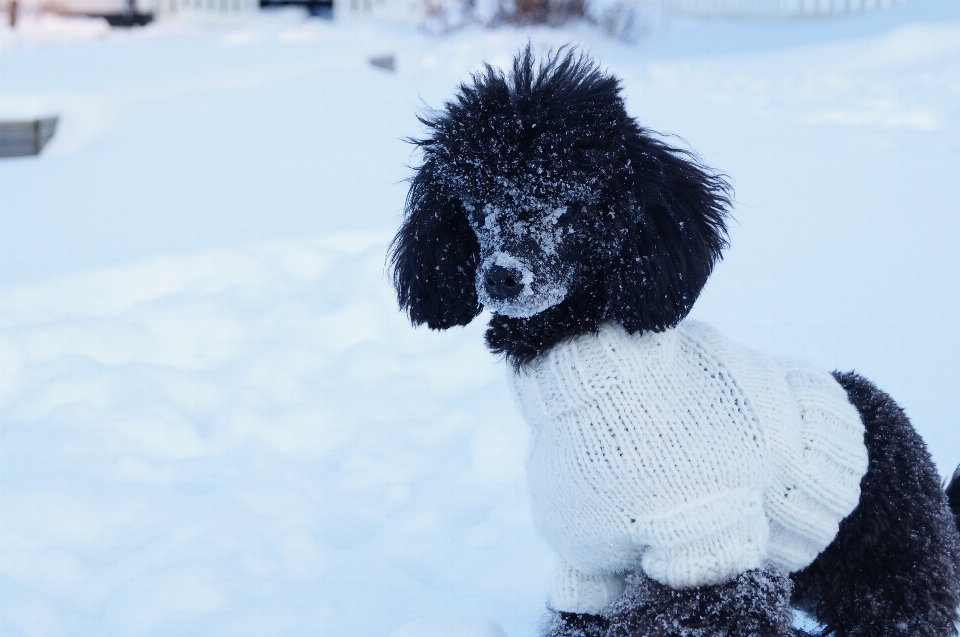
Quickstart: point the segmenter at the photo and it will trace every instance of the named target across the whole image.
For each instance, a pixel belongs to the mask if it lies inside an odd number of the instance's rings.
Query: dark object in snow
[[[509,76],[488,66],[440,110],[421,118],[431,134],[415,142],[425,157],[412,179],[402,226],[391,246],[390,262],[399,303],[413,323],[439,330],[470,323],[485,308],[493,312],[486,335],[488,348],[505,356],[518,372],[569,339],[597,333],[605,323],[618,323],[631,334],[670,331],[686,317],[727,244],[725,225],[730,189],[723,176],[705,167],[695,155],[669,145],[627,115],[619,82],[583,56],[561,51],[537,66],[529,47],[516,58]],[[922,441],[894,400],[854,373],[834,375],[862,420],[868,468],[860,483],[860,502],[840,525],[837,535],[812,563],[790,576],[772,569],[747,570],[718,584],[670,588],[639,572],[630,576],[628,590],[610,606],[588,612],[553,612],[544,633],[550,637],[594,637],[608,620],[607,637],[784,637],[800,634],[789,625],[791,605],[811,613],[835,637],[945,637],[954,635],[960,578],[960,471],[945,493]],[[590,389],[606,400],[618,379],[602,377]]]
[[[606,637],[637,637],[642,636],[675,637],[783,637],[790,634],[792,615],[790,604],[791,582],[787,574],[775,568],[744,572],[731,581],[716,586],[685,589],[673,589],[657,582],[640,573],[628,576],[626,590],[619,600],[608,610],[611,627]]]
[[[827,629],[826,634],[848,637],[936,637],[955,634],[960,576],[960,545],[955,518],[960,508],[952,508],[925,445],[902,410],[890,396],[856,373],[834,373],[863,419],[870,466],[861,484],[861,499],[856,509],[842,523],[834,542],[807,568],[795,574],[794,604],[815,616]]]
[[[54,116],[35,120],[17,121],[0,121],[0,157],[16,157],[38,155],[53,135],[57,126],[58,118]]]
[[[333,19],[333,4],[332,0],[260,0],[259,6],[263,8],[268,8],[290,6],[301,7],[306,8],[310,16],[326,19]]]
[[[150,23],[155,19],[153,13],[140,13],[133,11],[105,14],[89,14],[93,17],[101,17],[105,19],[111,27],[128,28],[139,26],[144,26]]]
[[[318,3],[308,6],[308,12],[310,16],[327,20],[332,20],[334,16],[332,2],[325,2],[323,3]]]
[[[395,71],[396,63],[394,54],[388,54],[384,55],[370,57],[369,62],[372,66],[389,71]]]

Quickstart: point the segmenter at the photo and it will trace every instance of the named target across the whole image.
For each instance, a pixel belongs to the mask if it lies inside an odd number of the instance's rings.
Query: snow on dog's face
[[[480,257],[476,277],[476,290],[481,303],[495,313],[518,318],[527,318],[559,303],[566,298],[577,270],[577,262],[569,258],[570,248],[576,243],[572,218],[577,206],[571,205],[523,207],[492,203],[480,204],[465,203],[464,207],[480,246]]]
[[[596,182],[563,161],[538,161],[543,155],[529,152],[523,167],[512,166],[509,162],[500,163],[485,176],[478,170],[471,180],[461,180],[460,198],[464,214],[479,244],[475,283],[477,295],[481,304],[496,314],[516,318],[528,318],[560,303],[578,286],[583,267],[582,251],[587,221],[598,200]]]
[[[485,307],[494,313],[486,337],[491,350],[505,353],[515,365],[527,362],[561,340],[596,329],[604,321],[617,321],[631,332],[670,329],[686,316],[726,244],[724,220],[729,203],[727,182],[707,169],[690,152],[670,147],[627,115],[619,81],[575,50],[559,51],[537,64],[529,47],[516,57],[510,74],[487,66],[439,110],[421,118],[430,135],[413,141],[424,156],[411,181],[403,223],[392,244],[390,257],[398,300],[412,322],[440,330],[470,323]]]
[[[426,158],[411,192],[411,199],[419,195],[417,186],[424,184],[424,195],[435,193],[449,204],[438,208],[434,214],[459,217],[476,238],[479,251],[468,263],[477,303],[498,315],[515,318],[530,318],[564,301],[574,290],[585,260],[577,247],[589,235],[598,243],[606,233],[583,227],[581,221],[591,213],[595,220],[613,207],[608,194],[627,181],[630,170],[629,157],[614,124],[627,118],[620,101],[616,99],[617,81],[600,73],[583,59],[569,55],[552,60],[536,75],[529,51],[515,63],[512,88],[502,74],[490,68],[482,83],[483,89],[466,89],[456,104],[448,104],[446,113],[430,123],[436,134],[420,142]],[[460,231],[458,219],[437,220],[451,225],[445,237]],[[444,263],[438,263],[439,272],[444,273]]]

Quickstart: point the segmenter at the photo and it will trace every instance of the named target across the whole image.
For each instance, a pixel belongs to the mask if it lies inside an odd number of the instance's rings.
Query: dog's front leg
[[[621,596],[624,590],[624,576],[620,574],[590,574],[582,572],[565,561],[561,561],[548,596],[548,605],[550,609],[541,633],[543,637],[606,637],[609,622],[602,614],[609,605]]]
[[[790,599],[792,586],[790,578],[781,569],[769,567],[744,572],[730,581],[716,585],[675,589],[659,583],[641,573],[627,577],[627,590],[610,609],[608,637],[786,637],[794,634],[791,629],[792,614]]]

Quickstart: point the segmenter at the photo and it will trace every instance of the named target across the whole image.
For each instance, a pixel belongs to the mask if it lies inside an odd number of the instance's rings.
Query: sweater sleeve
[[[776,488],[769,491],[764,505],[771,521],[772,545],[771,558],[787,570],[796,571],[810,564],[835,538],[841,521],[853,511],[860,499],[860,483],[869,466],[864,437],[864,427],[859,413],[849,401],[845,391],[830,374],[797,362],[781,361],[785,382],[800,414],[799,426],[787,436],[770,426],[768,438],[773,439],[775,434],[782,442],[778,447]]]
[[[554,610],[561,612],[601,614],[604,608],[617,599],[624,592],[625,582],[623,574],[601,575],[590,575],[578,570],[566,562],[562,562],[557,572],[549,594],[548,606]]]

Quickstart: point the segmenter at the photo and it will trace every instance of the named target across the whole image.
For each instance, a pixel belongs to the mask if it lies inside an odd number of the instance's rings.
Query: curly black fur
[[[399,302],[413,323],[439,330],[468,323],[481,311],[475,286],[479,247],[466,216],[464,202],[486,202],[496,195],[519,209],[537,203],[575,207],[581,211],[576,228],[581,241],[576,252],[567,257],[583,265],[583,276],[573,285],[565,305],[526,319],[494,316],[487,334],[488,346],[519,366],[567,338],[595,330],[601,321],[616,320],[631,332],[668,330],[687,315],[726,245],[725,221],[730,186],[688,152],[669,146],[627,114],[619,81],[573,50],[562,50],[537,65],[529,47],[516,57],[510,76],[488,66],[439,112],[420,119],[432,133],[416,142],[425,158],[412,180],[404,221],[392,245],[390,259]]]
[[[599,615],[550,611],[541,634],[544,637],[606,637],[610,623],[608,619]]]
[[[479,246],[458,202],[445,194],[438,184],[439,179],[435,165],[426,162],[413,180],[407,197],[406,218],[391,247],[395,286],[400,306],[406,310],[410,319],[415,325],[426,323],[433,329],[444,329],[469,323],[481,310],[475,285],[475,276]]]
[[[581,290],[570,296],[563,302],[541,313],[532,319],[520,319],[497,315],[492,316],[485,336],[488,348],[495,353],[505,355],[514,367],[518,368],[561,341],[586,333],[596,333],[605,319],[606,295],[604,288],[596,285]]]
[[[953,513],[957,528],[960,529],[960,466],[955,471],[945,491],[948,501],[949,507]]]
[[[862,417],[870,466],[861,484],[861,499],[855,510],[842,522],[836,540],[808,567],[794,575],[796,605],[813,613],[826,628],[825,634],[841,637],[943,637],[955,634],[960,582],[960,548],[956,523],[936,470],[924,444],[901,408],[889,396],[855,373],[833,373]]]
[[[627,591],[611,608],[608,614],[610,621],[609,637],[785,637],[791,634],[792,611],[790,606],[791,582],[787,574],[773,567],[744,572],[731,581],[719,585],[680,589],[670,588],[640,574],[629,576]]]

